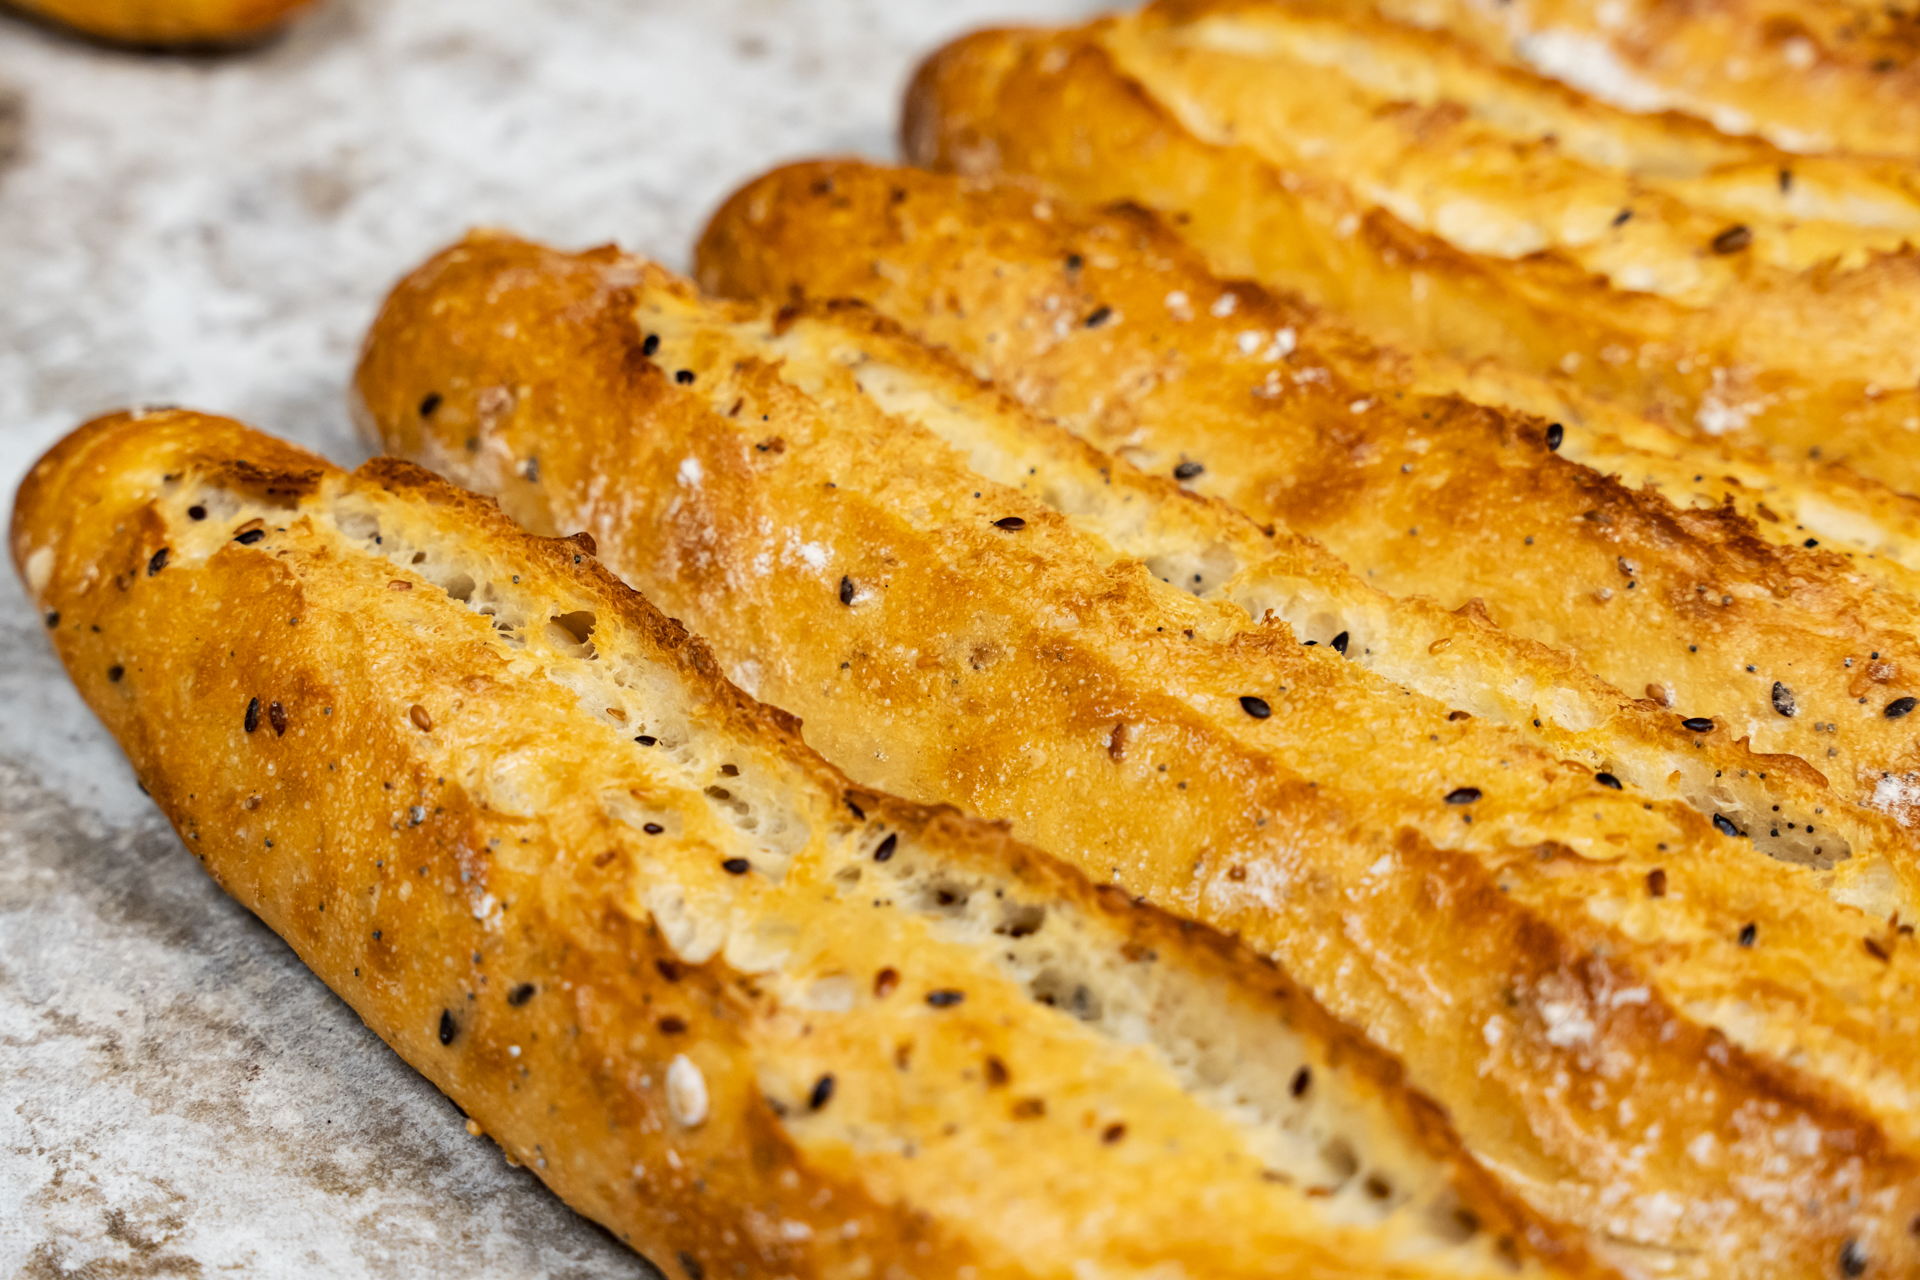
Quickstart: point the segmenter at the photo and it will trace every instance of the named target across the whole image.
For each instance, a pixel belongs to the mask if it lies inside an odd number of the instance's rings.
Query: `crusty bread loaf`
[[[1400,1058],[1411,1082],[1445,1106],[1468,1148],[1543,1217],[1579,1232],[1601,1258],[1637,1272],[1723,1277],[1826,1275],[1859,1264],[1902,1275],[1916,1266],[1916,1033],[1907,1012],[1920,954],[1903,932],[1913,866],[1885,819],[1815,811],[1822,791],[1796,760],[1765,760],[1608,691],[1557,655],[1468,618],[1374,593],[1304,539],[1267,536],[1230,510],[1091,450],[858,306],[769,309],[711,303],[661,269],[606,249],[577,257],[486,234],[440,254],[398,287],[370,333],[357,383],[364,419],[386,445],[491,492],[534,526],[591,531],[609,564],[708,636],[734,679],[807,717],[809,739],[868,783],[1013,819],[1017,834],[1178,913],[1237,934]],[[1769,804],[1781,804],[1784,864],[1717,833],[1684,796],[1768,841]]]
[[[253,40],[269,32],[313,0],[5,0],[9,4],[104,40],[135,45],[168,46],[218,45]]]
[[[1422,392],[1432,360],[1373,349],[1304,303],[1213,276],[1180,239],[1140,210],[1089,211],[1051,199],[1038,216],[1031,189],[855,162],[818,162],[783,168],[745,187],[716,214],[699,251],[701,283],[724,294],[772,299],[858,297],[1105,449],[1321,541],[1373,586],[1397,595],[1426,595],[1453,609],[1478,599],[1501,628],[1561,648],[1609,683],[1715,725],[1759,752],[1795,754],[1823,774],[1837,798],[1920,821],[1920,741],[1909,718],[1920,683],[1920,572],[1920,501],[1748,458],[1736,460],[1751,484],[1726,476],[1727,455],[1646,426],[1639,445],[1582,427],[1529,420]]]
[[[931,57],[910,89],[904,135],[912,159],[973,174],[1024,173],[1084,202],[1132,199],[1167,214],[1221,273],[1295,290],[1389,345],[1505,364],[1533,378],[1563,380],[1698,435],[1838,461],[1906,492],[1920,492],[1920,278],[1920,194],[1904,161],[1794,155],[1681,116],[1638,117],[1489,59],[1443,33],[1402,26],[1345,0],[1163,0],[1136,14],[1066,31],[992,31],[964,38]]]
[[[1795,154],[1833,149],[1920,159],[1920,76],[1915,59],[1920,30],[1911,7],[1846,0],[1697,0],[1682,4],[1648,0],[1372,0],[1380,11],[1422,27],[1442,27],[1510,65],[1526,67],[1628,110],[1651,113],[1677,108],[1731,134],[1756,134]]]
[[[377,459],[352,475],[229,421],[174,411],[103,418],[66,438],[27,477],[12,522],[12,551],[66,666],[188,848],[400,1052],[563,1197],[687,1280],[709,1276],[882,1277],[1272,1276],[1588,1275],[1591,1264],[1506,1203],[1390,1061],[1327,1016],[1271,965],[1015,845],[1001,829],[854,787],[800,743],[795,724],[722,680],[706,648],[597,566],[589,539],[532,539],[485,503],[405,463]]]

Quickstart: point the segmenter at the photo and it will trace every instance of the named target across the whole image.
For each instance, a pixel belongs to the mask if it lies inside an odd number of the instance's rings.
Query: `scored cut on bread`
[[[1441,31],[1415,29],[1341,0],[1163,0],[1135,14],[1065,30],[986,31],[962,38],[929,58],[910,87],[902,137],[911,160],[976,176],[1022,173],[1089,204],[1129,198],[1165,214],[1221,273],[1296,291],[1388,345],[1495,363],[1615,401],[1700,437],[1769,448],[1785,459],[1830,459],[1908,493],[1920,491],[1920,464],[1910,442],[1920,420],[1920,260],[1909,244],[1920,231],[1920,196],[1905,162],[1843,155],[1793,155],[1677,114],[1639,117],[1487,58]]]
[[[1920,74],[1916,74],[1916,22],[1912,9],[1847,0],[1715,0],[1711,3],[1670,4],[1659,0],[1513,0],[1372,0],[1378,11],[1419,27],[1441,27],[1496,59],[1561,81],[1623,109],[1646,114],[1677,110],[1707,121],[1726,134],[1758,134],[1789,153],[1847,151],[1920,159]]]
[[[173,46],[218,45],[255,40],[273,31],[313,0],[7,0],[16,7],[103,40],[134,45]]]
[[[705,646],[597,565],[589,538],[535,539],[483,501],[403,462],[376,459],[353,474],[225,419],[168,410],[96,420],[60,442],[23,483],[12,523],[12,555],[79,690],[124,747],[136,774],[212,877],[280,934],[395,1049],[572,1205],[679,1275],[1051,1277],[1187,1274],[1434,1277],[1603,1274],[1512,1204],[1460,1149],[1439,1111],[1400,1083],[1396,1064],[1325,1013],[1277,969],[1223,938],[1091,883],[987,824],[857,787],[802,744],[794,720],[728,685]]]
[[[1914,1038],[1903,1008],[1920,956],[1888,916],[1904,907],[1913,865],[1884,814],[1813,812],[1824,793],[1793,761],[1764,760],[1611,691],[1556,654],[1435,606],[1374,593],[1307,540],[1264,533],[1241,515],[1090,448],[856,304],[776,309],[712,302],[663,269],[609,249],[576,256],[481,233],[433,258],[397,287],[369,334],[356,384],[360,418],[385,446],[492,494],[533,528],[588,530],[610,566],[709,637],[733,679],[806,718],[810,740],[866,783],[1012,820],[1016,834],[1171,911],[1236,934],[1400,1059],[1411,1083],[1444,1106],[1468,1149],[1541,1216],[1578,1233],[1602,1261],[1704,1277],[1827,1274],[1846,1257],[1896,1269],[1914,1264]],[[1772,850],[1719,834],[1700,811],[1723,798],[1759,819],[1771,805],[1815,828]]]
[[[1554,646],[1611,684],[1694,718],[1765,755],[1793,754],[1822,775],[1836,802],[1882,809],[1906,824],[1920,820],[1920,741],[1909,718],[1920,679],[1920,501],[1816,478],[1751,457],[1736,460],[1752,484],[1726,474],[1726,453],[1673,437],[1639,446],[1617,436],[1473,405],[1434,389],[1429,359],[1375,348],[1301,301],[1214,276],[1180,239],[1140,209],[1088,210],[1011,185],[856,162],[822,161],[786,167],[745,186],[713,218],[698,252],[702,285],[726,295],[773,300],[858,298],[1102,448],[1321,542],[1371,585],[1394,595],[1430,596],[1447,608],[1480,607],[1504,630]]]

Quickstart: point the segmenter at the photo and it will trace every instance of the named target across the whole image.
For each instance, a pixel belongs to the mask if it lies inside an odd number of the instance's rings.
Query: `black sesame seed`
[[[1813,538],[1807,538],[1803,543],[1803,547],[1810,549],[1817,547],[1819,544],[1817,539]]]
[[[124,677],[125,671],[125,667],[119,664],[114,664],[108,668],[107,675],[110,682],[117,683]]]
[[[1453,805],[1464,805],[1474,803],[1481,799],[1482,793],[1480,789],[1472,787],[1460,787],[1449,792],[1445,798],[1446,803]]]
[[[844,605],[851,605],[855,592],[855,587],[849,576],[843,575],[839,587],[839,600]]]
[[[45,624],[48,629],[54,629],[58,627],[60,620],[60,615],[58,611],[50,611],[45,616],[44,620]]]
[[[1098,327],[1106,322],[1113,314],[1110,306],[1102,305],[1089,314],[1084,323],[1085,327],[1090,329]]]
[[[234,541],[242,545],[253,545],[263,540],[266,534],[264,529],[253,529],[241,533],[235,536]]]
[[[660,345],[660,338],[658,334],[647,334],[643,340],[641,349],[643,356],[651,358],[657,353]]]
[[[1868,1256],[1865,1248],[1857,1238],[1849,1238],[1843,1245],[1839,1260],[1841,1275],[1848,1277],[1860,1277],[1866,1272],[1868,1265]]]
[[[256,731],[259,726],[261,709],[259,700],[257,697],[250,699],[243,718],[244,731],[250,734]]]
[[[288,722],[287,713],[280,702],[274,701],[268,706],[268,719],[271,726],[277,736],[284,736]]]
[[[1343,631],[1336,635],[1330,643],[1335,651],[1344,656],[1347,652],[1349,643],[1349,632]]]
[[[1666,892],[1667,882],[1667,875],[1663,868],[1656,868],[1648,871],[1646,879],[1649,895],[1654,898],[1663,898]]]
[[[1009,532],[1023,530],[1027,523],[1022,517],[1010,516],[993,521],[995,527]]]
[[[676,383],[683,385],[687,385],[692,384],[697,377],[691,369],[680,369],[674,374]]]
[[[1916,705],[1916,699],[1911,696],[1903,696],[1888,703],[1883,713],[1885,718],[1892,719],[1902,718],[1912,711]]]
[[[835,1077],[829,1073],[819,1077],[809,1094],[808,1103],[809,1110],[817,1111],[824,1107],[832,1098],[835,1087]]]
[[[651,746],[656,745],[657,740],[654,736],[642,734],[635,737],[634,740],[637,744],[644,746]]]
[[[698,1260],[689,1253],[683,1250],[678,1252],[678,1259],[688,1280],[704,1280],[704,1271]]]
[[[426,810],[424,806],[416,805],[408,807],[408,827],[419,826],[426,818]]]
[[[1732,821],[1722,814],[1714,814],[1712,820],[1714,827],[1723,834],[1732,837],[1737,837],[1741,834]]]
[[[744,875],[752,868],[748,859],[736,857],[724,860],[721,865],[726,872],[732,875]]]
[[[1721,231],[1711,241],[1711,247],[1715,253],[1724,255],[1734,253],[1746,248],[1751,244],[1753,238],[1751,230],[1745,224],[1736,224]]]
[[[950,1007],[960,1003],[965,999],[964,992],[954,989],[938,989],[927,993],[926,1002],[933,1007],[942,1008]]]
[[[1713,731],[1714,722],[1711,718],[1703,717],[1694,717],[1683,720],[1683,727],[1692,732],[1701,733]]]
[[[148,577],[154,576],[164,568],[168,561],[170,552],[169,548],[163,547],[154,553],[150,559],[147,568]]]
[[[532,983],[522,983],[512,989],[507,997],[508,1004],[513,1007],[519,1007],[525,1005],[533,996],[538,988]]]
[[[1205,469],[1203,465],[1197,462],[1188,461],[1178,464],[1174,469],[1173,474],[1176,479],[1184,481],[1192,479],[1203,473]]]
[[[1068,271],[1075,272],[1079,271],[1083,265],[1083,260],[1080,254],[1069,254],[1066,259],[1066,267]]]
[[[648,822],[643,825],[642,829],[646,834],[653,835],[663,834],[664,828],[661,824],[653,822]]]
[[[1302,1065],[1297,1071],[1292,1078],[1290,1086],[1290,1094],[1295,1098],[1302,1097],[1310,1090],[1312,1078],[1311,1068]]]
[[[1757,939],[1757,927],[1755,923],[1749,922],[1742,927],[1738,936],[1738,944],[1742,947],[1752,947]]]
[[[1552,423],[1547,429],[1545,438],[1547,446],[1550,451],[1556,451],[1560,448],[1564,438],[1564,429],[1561,423]]]
[[[897,834],[889,833],[878,845],[874,854],[874,861],[883,863],[891,859],[895,852],[897,844]]]
[[[1271,708],[1265,700],[1256,696],[1246,695],[1240,697],[1239,702],[1246,714],[1256,719],[1267,719],[1271,714]]]
[[[1612,226],[1617,227],[1621,226],[1631,219],[1633,211],[1629,208],[1624,208],[1612,219]]]
[[[1772,687],[1771,702],[1774,710],[1781,716],[1792,717],[1796,714],[1796,704],[1792,691],[1781,682],[1775,681]]]
[[[457,1035],[458,1027],[450,1011],[443,1009],[438,1026],[438,1037],[442,1046],[450,1045]]]
[[[431,417],[443,403],[443,398],[439,392],[429,392],[422,400],[419,405],[419,414],[422,418]]]
[[[207,516],[207,512],[205,507],[198,504],[188,507],[187,514],[191,520],[197,521],[203,521]]]
[[[1604,772],[1595,773],[1594,781],[1602,786],[1617,790],[1623,790],[1623,785],[1617,777],[1609,772]]]

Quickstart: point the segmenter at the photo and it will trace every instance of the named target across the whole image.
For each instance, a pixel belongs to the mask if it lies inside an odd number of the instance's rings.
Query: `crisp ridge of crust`
[[[1268,536],[1227,509],[1091,450],[857,306],[740,307],[711,303],[654,265],[607,250],[572,256],[491,234],[448,249],[399,285],[369,335],[356,387],[364,421],[392,449],[442,465],[538,526],[590,529],[609,562],[711,638],[727,671],[806,718],[810,739],[871,784],[1011,818],[1018,834],[1173,911],[1238,934],[1394,1053],[1508,1189],[1618,1265],[1740,1276],[1823,1274],[1863,1249],[1895,1269],[1909,1265],[1910,1152],[1897,994],[1913,948],[1870,956],[1821,871],[1783,866],[1718,835],[1674,794],[1662,715],[1607,696],[1550,651],[1516,645],[1479,620],[1384,600],[1306,542]],[[1414,647],[1441,660],[1485,715],[1459,713],[1365,669]],[[1600,717],[1588,731],[1532,730],[1497,689],[1573,690]],[[1342,647],[1245,610],[1235,592],[1316,622],[1322,607],[1360,619]],[[1644,794],[1593,784],[1594,744],[1643,760]],[[1814,796],[1793,762],[1752,761],[1738,781]],[[1812,1221],[1807,1208],[1861,1178],[1860,1216]],[[1758,1160],[1782,1172],[1766,1190],[1734,1173]],[[1718,760],[1727,748],[1697,734],[1684,748]],[[1865,825],[1855,872],[1882,855]],[[1837,1135],[1793,1148],[1795,1132]]]
[[[1441,1111],[1401,1083],[1398,1064],[1328,1015],[1272,964],[1021,847],[1001,828],[855,786],[801,743],[796,721],[728,684],[708,647],[597,564],[593,538],[537,539],[485,501],[403,461],[377,458],[353,474],[227,420],[171,409],[96,420],[57,444],[22,484],[11,525],[11,553],[74,680],[208,874],[268,923],[395,1048],[558,1193],[685,1280],[711,1275],[1060,1277],[1087,1261],[1120,1276],[1182,1266],[1194,1274],[1370,1276],[1609,1274],[1508,1198],[1464,1153]]]

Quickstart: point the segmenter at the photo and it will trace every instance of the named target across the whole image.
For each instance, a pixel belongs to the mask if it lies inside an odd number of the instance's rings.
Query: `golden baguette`
[[[4,0],[8,4],[104,40],[127,44],[159,46],[225,44],[255,39],[275,29],[312,0]]]
[[[1596,1274],[1579,1252],[1511,1208],[1392,1065],[1272,969],[1211,932],[1174,922],[1013,843],[1002,829],[854,787],[800,743],[794,722],[722,680],[705,647],[597,566],[589,541],[530,538],[485,503],[405,463],[377,459],[352,475],[227,420],[167,411],[100,419],[60,443],[24,482],[12,524],[12,553],[81,692],[124,746],[137,774],[212,876],[271,926],[388,1042],[575,1207],[681,1275],[1043,1277],[1166,1275],[1407,1277]]]
[[[711,637],[733,678],[806,716],[811,740],[866,782],[1011,818],[1022,837],[1181,914],[1238,935],[1402,1060],[1410,1082],[1445,1106],[1467,1147],[1517,1195],[1616,1265],[1700,1276],[1823,1276],[1861,1262],[1898,1274],[1916,1265],[1915,1035],[1907,1011],[1920,951],[1886,920],[1891,899],[1907,908],[1912,858],[1888,865],[1893,825],[1866,813],[1821,815],[1816,843],[1852,831],[1832,866],[1786,865],[1719,834],[1677,795],[1754,813],[1820,802],[1797,761],[1766,761],[1615,695],[1556,656],[1471,618],[1373,593],[1304,539],[1267,536],[1230,510],[1088,448],[855,305],[781,310],[712,303],[657,266],[607,250],[576,256],[483,234],[440,254],[397,287],[370,332],[356,384],[362,417],[385,444],[491,492],[533,526],[590,530],[610,565]],[[1632,789],[1608,789],[1591,772],[1611,763]],[[1398,680],[1473,704],[1470,715]]]
[[[1906,163],[1835,156],[1793,156],[1682,117],[1636,117],[1487,59],[1442,33],[1404,27],[1342,0],[1179,0],[1072,31],[985,31],[947,46],[922,67],[909,91],[903,137],[914,161],[976,175],[1020,172],[1087,203],[1131,198],[1168,215],[1220,272],[1299,292],[1387,345],[1503,364],[1532,379],[1563,381],[1699,436],[1770,448],[1783,458],[1835,460],[1904,492],[1920,492],[1920,302],[1920,192]]]
[[[849,161],[792,165],[746,186],[715,215],[698,251],[702,284],[722,294],[771,299],[857,297],[1108,451],[1321,541],[1374,587],[1459,608],[1478,600],[1502,629],[1561,648],[1612,685],[1701,718],[1758,752],[1795,754],[1819,770],[1839,798],[1920,822],[1920,744],[1911,713],[1920,687],[1920,576],[1892,553],[1920,554],[1915,500],[1817,481],[1753,457],[1738,460],[1754,488],[1726,476],[1727,458],[1668,439],[1669,452],[1421,393],[1426,362],[1373,349],[1305,304],[1212,276],[1191,249],[1141,211],[1093,212],[1050,200],[1038,217],[1032,190]]]
[[[1757,134],[1789,152],[1850,151],[1920,159],[1920,78],[1914,61],[1920,30],[1911,8],[1844,0],[1734,0],[1681,4],[1650,0],[1373,0],[1377,10],[1415,25],[1444,28],[1497,59],[1558,79],[1623,109],[1649,113],[1676,109],[1710,122],[1728,134]]]

